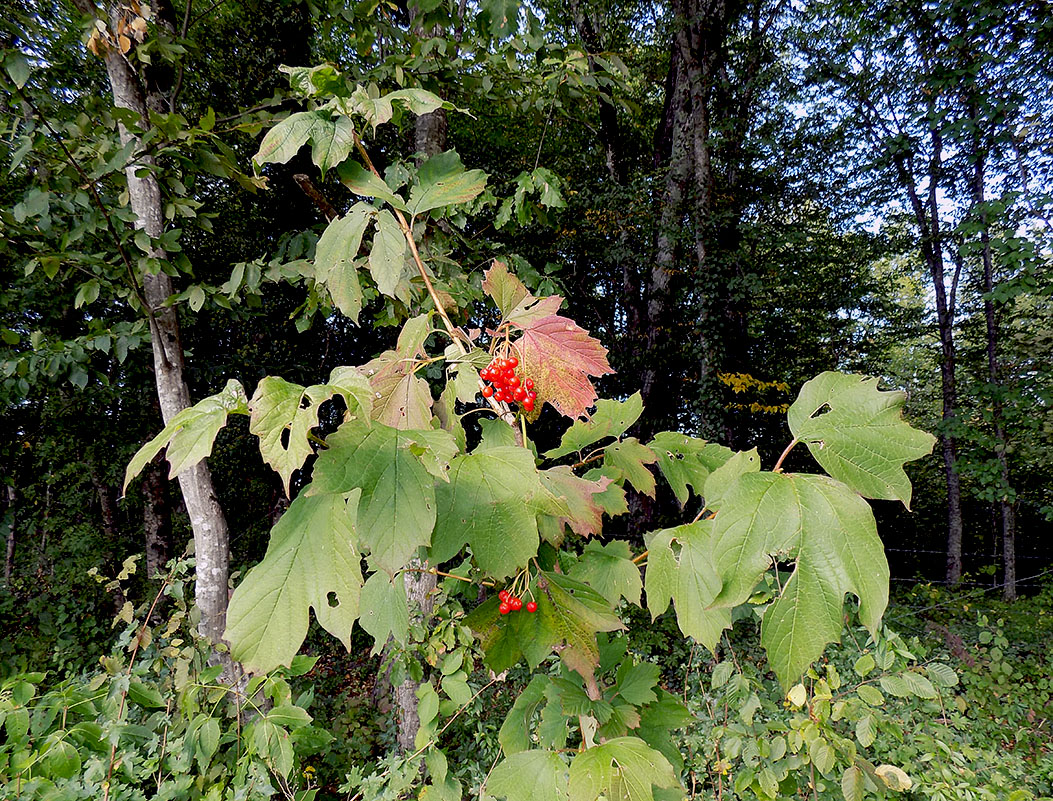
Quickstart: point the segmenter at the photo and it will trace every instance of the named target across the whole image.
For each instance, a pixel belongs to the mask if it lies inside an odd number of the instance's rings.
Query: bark
[[[1000,393],[1003,386],[998,354],[999,330],[997,311],[992,296],[994,288],[994,262],[990,238],[988,217],[983,205],[985,201],[985,156],[974,142],[974,168],[972,182],[973,204],[979,211],[981,225],[980,238],[984,285],[984,313],[986,328],[987,379],[992,393],[990,400],[995,442],[995,453],[998,464],[1002,491],[998,503],[1001,527],[1003,564],[1003,596],[1005,600],[1015,600],[1017,596],[1015,541],[1015,509],[1009,494],[1010,486],[1010,473],[1008,461],[1008,441],[1005,427],[1003,402]],[[978,115],[973,113],[974,121]]]
[[[711,106],[715,77],[726,50],[728,24],[739,7],[724,0],[676,0],[673,5],[676,23],[671,52],[665,109],[656,137],[655,163],[664,163],[666,171],[662,187],[654,263],[645,280],[646,307],[642,325],[641,391],[648,416],[641,433],[649,434],[665,426],[676,426],[683,395],[683,360],[668,350],[678,347],[686,338],[676,329],[682,324],[683,312],[676,300],[688,277],[701,299],[689,315],[699,322],[691,334],[698,337],[699,349],[698,376],[704,386],[716,369],[719,346],[710,322],[716,304],[708,248],[713,201],[714,177],[710,147]],[[699,425],[704,430],[715,428],[718,421],[704,418]],[[684,236],[685,229],[692,233],[690,240]]]
[[[940,435],[944,477],[947,494],[948,524],[946,570],[946,584],[957,585],[962,579],[962,541],[963,529],[960,480],[956,468],[958,448],[954,430],[957,421],[956,350],[954,331],[957,286],[960,275],[960,264],[954,271],[948,292],[946,269],[943,253],[943,233],[939,215],[938,190],[942,174],[942,136],[937,126],[933,125],[929,132],[931,151],[928,168],[928,193],[924,201],[916,189],[914,172],[908,156],[900,154],[896,159],[896,167],[901,186],[907,193],[920,236],[920,251],[933,283],[941,354],[942,429]],[[930,119],[937,118],[930,101]]]
[[[15,509],[17,498],[17,492],[14,486],[8,485],[6,489],[7,515],[10,515],[10,526],[7,538],[4,571],[4,578],[5,584],[9,585],[13,572],[16,547],[16,524]]]
[[[108,484],[103,480],[94,464],[89,464],[90,479],[95,490],[99,503],[103,531],[111,541],[117,537],[119,514],[116,499],[116,492],[114,487]]]
[[[144,468],[142,480],[143,508],[143,525],[145,544],[147,577],[152,578],[163,572],[171,554],[171,515],[165,466],[162,460],[154,460]]]
[[[204,460],[180,475],[179,483],[194,535],[196,571],[195,596],[201,614],[199,632],[214,643],[220,642],[224,631],[228,596],[229,553],[227,523],[215,493],[207,464]],[[155,380],[160,407],[165,424],[191,403],[185,376],[185,366],[179,319],[175,308],[163,304],[173,293],[172,277],[163,273],[142,275],[142,290],[149,316]],[[114,44],[102,50],[115,105],[138,114],[146,122],[149,111],[168,112],[168,107],[162,83],[170,75],[162,67],[145,76],[137,74],[130,61]],[[154,173],[155,162],[151,155],[143,154],[126,171],[130,205],[136,216],[136,227],[153,237],[160,237],[164,231],[162,195]],[[170,5],[161,3],[156,12],[156,23],[173,29]],[[96,10],[91,0],[74,0],[78,9],[88,18],[95,18]],[[126,7],[114,6],[111,11],[111,28],[124,15],[132,13]],[[122,145],[135,140],[134,133],[121,124],[119,130]],[[156,250],[148,254],[159,259],[165,259],[164,251]]]

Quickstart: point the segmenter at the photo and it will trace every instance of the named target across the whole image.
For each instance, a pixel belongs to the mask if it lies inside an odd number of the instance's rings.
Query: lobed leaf
[[[668,760],[637,737],[620,737],[587,749],[578,754],[571,764],[568,788],[570,801],[595,801],[602,797],[610,801],[625,799],[629,801],[654,801],[654,788],[680,788],[679,780]]]
[[[698,495],[702,496],[706,481],[711,473],[723,465],[732,457],[733,451],[725,446],[675,432],[659,432],[647,446],[656,454],[658,466],[682,507],[689,498],[689,487]]]
[[[170,464],[169,478],[174,478],[211,454],[214,441],[219,430],[224,427],[230,414],[249,414],[248,401],[241,383],[231,378],[222,391],[176,414],[157,436],[141,447],[132,458],[126,468],[122,494],[126,491],[129,484],[160,451],[167,446],[166,456]]]
[[[906,397],[905,392],[879,392],[877,378],[826,372],[806,383],[788,412],[788,424],[795,438],[806,443],[815,460],[831,475],[865,497],[900,501],[909,509],[912,489],[910,481],[903,469],[905,463],[929,454],[936,439],[931,434],[913,428],[902,419],[902,410]]]
[[[351,629],[359,611],[359,598],[362,582],[354,526],[360,492],[298,497],[274,527],[264,559],[249,571],[232,595],[227,613],[227,627],[223,638],[230,642],[233,657],[255,672],[266,672],[280,665],[289,665],[307,635],[310,608],[314,609],[318,622],[350,650]]]
[[[586,420],[575,420],[563,435],[559,446],[544,453],[545,458],[556,459],[571,453],[580,452],[586,447],[603,439],[619,437],[638,420],[643,410],[642,397],[638,391],[623,402],[604,399],[597,401],[594,413]]]

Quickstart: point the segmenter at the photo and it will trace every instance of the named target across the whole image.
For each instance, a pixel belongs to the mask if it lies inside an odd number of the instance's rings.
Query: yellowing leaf
[[[175,415],[159,434],[136,453],[127,466],[122,491],[126,490],[128,485],[162,448],[167,447],[166,455],[170,464],[170,477],[174,478],[187,469],[195,465],[210,454],[217,432],[226,425],[229,414],[248,414],[248,402],[241,382],[231,379],[221,392],[204,399]]]

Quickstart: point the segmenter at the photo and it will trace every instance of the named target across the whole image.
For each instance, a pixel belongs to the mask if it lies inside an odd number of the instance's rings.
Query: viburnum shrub
[[[846,593],[858,598],[857,620],[876,638],[888,596],[888,567],[867,497],[910,502],[911,487],[902,465],[930,453],[934,438],[902,421],[903,393],[878,391],[877,379],[826,372],[806,384],[786,414],[792,439],[776,465],[763,472],[756,449],[740,452],[679,432],[661,432],[647,443],[626,434],[644,411],[639,394],[621,400],[599,399],[591,379],[611,372],[604,346],[560,311],[562,297],[534,294],[500,261],[492,262],[480,287],[446,258],[426,265],[419,246],[429,222],[444,218],[454,231],[486,187],[485,173],[465,169],[453,151],[380,175],[360,135],[403,109],[422,115],[445,104],[425,91],[404,89],[384,95],[341,78],[329,67],[289,70],[308,105],[267,132],[255,162],[286,162],[306,143],[322,172],[334,169],[358,200],[320,234],[312,261],[275,265],[274,274],[303,283],[312,309],[335,309],[357,322],[367,292],[396,308],[420,309],[403,324],[396,346],[362,365],[337,367],[325,383],[305,387],[271,376],[260,381],[250,399],[237,381],[177,416],[128,466],[127,482],[165,445],[173,476],[205,456],[230,414],[248,415],[263,458],[286,483],[314,455],[309,480],[274,527],[266,555],[233,592],[226,634],[235,658],[256,673],[290,664],[306,636],[310,613],[347,647],[355,620],[378,642],[409,642],[411,617],[403,574],[422,570],[501,590],[480,603],[465,618],[495,676],[522,662],[535,672],[499,732],[503,755],[480,790],[507,799],[650,799],[681,794],[681,752],[672,734],[689,720],[683,703],[659,686],[658,667],[627,655],[623,639],[603,635],[625,629],[620,606],[645,604],[654,619],[673,606],[681,633],[712,650],[745,603],[761,617],[761,641],[768,663],[796,707],[813,703],[800,679],[843,630]],[[406,763],[426,762],[429,797],[460,798],[463,791],[441,752],[441,734],[480,690],[467,684],[472,666],[459,659],[420,683],[418,749]],[[813,715],[782,745],[827,778],[837,769],[847,798],[901,787],[901,771],[876,769],[847,741],[835,742]],[[702,509],[681,525],[644,535],[647,550],[634,554],[626,541],[604,538],[604,520],[627,513],[626,488],[654,497],[657,476],[666,481],[682,508],[694,495]],[[527,428],[546,403],[571,421],[557,447],[537,454]],[[783,473],[784,455],[802,443],[827,474]],[[316,432],[320,404],[340,397],[344,423],[323,441]],[[479,317],[500,320],[484,331],[453,324],[488,303]],[[482,416],[480,441],[471,443],[461,419],[478,411]],[[774,575],[775,587],[759,601],[754,591]],[[771,783],[758,780],[757,795],[773,799]]]

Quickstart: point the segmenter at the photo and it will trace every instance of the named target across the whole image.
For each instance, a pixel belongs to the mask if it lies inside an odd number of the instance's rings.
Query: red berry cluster
[[[496,358],[480,372],[480,377],[489,384],[482,389],[483,397],[492,397],[499,402],[517,402],[521,404],[524,411],[529,412],[534,409],[537,394],[534,390],[534,381],[528,378],[522,381],[515,371],[519,363],[516,357],[512,356],[507,358],[500,357]]]
[[[518,611],[524,607],[522,599],[506,590],[499,591],[499,610],[500,614],[505,615],[513,611]],[[535,613],[538,607],[535,601],[531,600],[524,605],[528,613]]]

